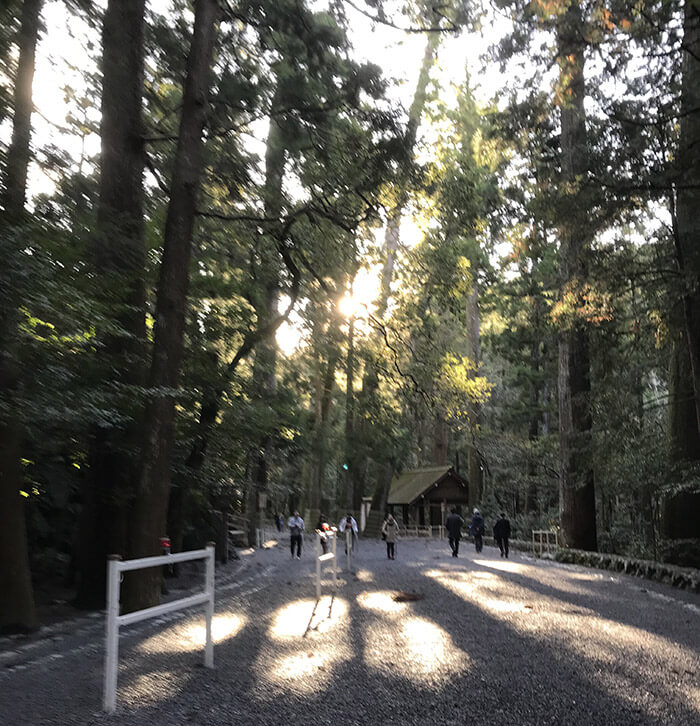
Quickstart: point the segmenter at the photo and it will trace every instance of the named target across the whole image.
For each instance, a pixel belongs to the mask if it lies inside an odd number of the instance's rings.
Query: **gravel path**
[[[120,664],[117,712],[109,717],[101,712],[104,617],[78,619],[29,641],[0,640],[0,725],[15,726],[106,724],[159,726],[239,724],[273,725],[322,724],[481,724],[488,726],[635,724],[693,726],[700,724],[700,597],[629,577],[531,559],[517,552],[504,561],[492,547],[477,555],[466,541],[458,559],[450,557],[446,543],[408,539],[397,544],[397,560],[387,560],[383,543],[361,540],[351,573],[341,554],[338,595],[331,596],[329,573],[320,602],[315,603],[314,562],[308,546],[301,560],[292,560],[284,544],[245,556],[243,562],[217,571],[215,670],[202,668],[203,618],[199,612],[180,613],[126,628],[120,640]]]

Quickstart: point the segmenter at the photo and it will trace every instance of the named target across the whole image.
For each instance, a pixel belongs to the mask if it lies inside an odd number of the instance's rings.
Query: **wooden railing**
[[[541,557],[544,551],[548,553],[555,552],[559,548],[557,531],[551,530],[532,530],[532,553]]]
[[[399,525],[399,536],[406,537],[414,536],[415,537],[436,537],[440,539],[443,539],[445,535],[445,528],[441,525],[410,525]]]

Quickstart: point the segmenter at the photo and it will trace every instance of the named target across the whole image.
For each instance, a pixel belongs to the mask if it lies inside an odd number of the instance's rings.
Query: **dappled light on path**
[[[506,572],[523,574],[526,572],[527,566],[510,560],[491,560],[475,559],[474,564],[480,567],[488,568]]]
[[[206,629],[204,623],[201,618],[176,625],[145,640],[138,646],[138,650],[144,653],[167,652],[181,652],[198,650],[204,648],[206,639]],[[246,617],[229,613],[221,613],[214,616],[212,623],[212,638],[215,643],[220,643],[237,635],[248,621]]]
[[[356,579],[361,582],[373,582],[375,578],[373,573],[366,569],[358,569],[355,574]]]
[[[425,571],[425,575],[490,616],[501,620],[518,633],[552,648],[552,665],[571,660],[582,665],[591,681],[637,708],[653,713],[653,700],[660,698],[671,701],[678,696],[678,688],[683,691],[688,708],[697,712],[700,724],[700,686],[698,682],[699,659],[697,651],[635,625],[604,617],[586,605],[590,592],[586,586],[589,581],[602,579],[598,573],[580,573],[557,569],[545,569],[514,563],[475,559],[475,566],[499,570],[502,574],[480,570],[455,571],[437,568]],[[672,663],[671,672],[677,675],[675,687],[658,682],[656,692],[639,694],[639,670],[642,663],[664,670]]]
[[[175,697],[182,690],[183,673],[169,670],[158,670],[139,675],[128,682],[119,685],[119,699],[126,703],[138,703],[140,707],[162,703]]]
[[[305,695],[323,691],[330,681],[334,670],[352,655],[351,646],[343,644],[339,648],[336,640],[318,637],[331,630],[344,632],[348,627],[348,603],[341,598],[326,596],[317,602],[311,599],[297,600],[279,609],[274,615],[267,633],[273,647],[260,652],[253,669],[262,682],[270,686],[270,696],[278,697],[282,693],[290,691]]]
[[[602,576],[598,573],[575,573],[567,571],[561,566],[554,568],[543,568],[529,564],[514,562],[510,560],[496,560],[476,559],[473,564],[489,570],[496,570],[508,574],[514,574],[531,579],[534,584],[541,584],[551,588],[553,577],[557,589],[569,594],[578,595],[586,595],[589,591],[586,584],[595,581],[599,581]],[[475,578],[483,577],[483,573],[473,572]]]
[[[393,630],[384,623],[374,623],[366,629],[364,659],[368,665],[380,671],[404,678],[418,685],[448,680],[468,670],[470,666],[470,660],[466,653],[456,646],[451,636],[442,627],[424,618],[412,616],[400,616]]]
[[[356,601],[362,608],[378,612],[393,614],[404,612],[407,606],[405,602],[397,602],[393,597],[397,594],[392,591],[376,591],[372,592],[362,592],[357,596]]]
[[[435,623],[422,617],[411,615],[412,607],[411,603],[395,601],[397,593],[392,591],[361,592],[356,598],[357,605],[379,617],[378,621],[370,623],[366,630],[364,658],[368,665],[378,670],[400,676],[416,684],[445,680],[468,670],[470,661],[466,653],[456,646],[451,637],[444,629]]]
[[[315,600],[307,599],[294,601],[276,612],[269,630],[269,637],[276,640],[287,640],[303,637],[310,630],[325,632],[341,623],[347,617],[348,604],[345,600],[328,596],[321,599],[317,604]]]

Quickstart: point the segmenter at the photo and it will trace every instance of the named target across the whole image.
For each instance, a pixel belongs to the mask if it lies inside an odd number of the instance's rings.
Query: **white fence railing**
[[[316,561],[316,599],[320,601],[321,593],[321,576],[322,564],[328,561],[332,561],[333,567],[333,589],[337,590],[337,537],[334,531],[323,532],[326,539],[326,543],[331,543],[330,551],[324,552],[321,541],[322,533],[317,531],[317,537],[316,548],[317,552]]]
[[[215,545],[208,542],[206,549],[167,555],[122,561],[119,555],[113,555],[108,558],[107,587],[106,645],[103,704],[104,711],[112,713],[116,710],[119,634],[119,627],[138,622],[178,610],[198,605],[205,604],[206,634],[204,657],[204,665],[208,668],[213,668],[212,622],[214,611],[215,574]],[[167,565],[202,559],[206,560],[204,591],[200,593],[167,603],[122,615],[119,614],[120,594],[120,576],[122,572],[149,568],[161,565]]]

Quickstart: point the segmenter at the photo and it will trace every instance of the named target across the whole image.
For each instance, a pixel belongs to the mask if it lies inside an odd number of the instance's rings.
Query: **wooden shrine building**
[[[394,516],[405,524],[430,525],[443,525],[448,512],[454,507],[465,516],[468,505],[468,481],[452,468],[443,465],[406,471],[394,477],[391,483],[387,504],[389,510],[393,512]]]

